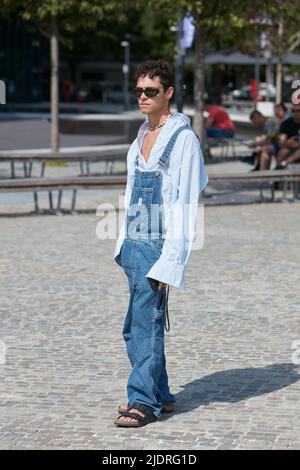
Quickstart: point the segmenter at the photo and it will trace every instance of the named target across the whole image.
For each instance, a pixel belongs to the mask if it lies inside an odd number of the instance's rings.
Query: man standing
[[[169,63],[163,60],[150,60],[138,66],[136,70],[136,88],[132,91],[138,101],[139,107],[146,118],[128,152],[127,159],[128,176],[124,200],[125,216],[115,250],[114,259],[123,268],[128,280],[130,299],[123,331],[128,356],[132,369],[127,383],[128,404],[119,407],[120,416],[114,421],[117,426],[130,427],[139,427],[155,421],[161,412],[172,411],[175,398],[170,392],[164,350],[164,329],[169,285],[179,288],[184,287],[184,271],[189,257],[194,236],[199,193],[206,187],[208,178],[205,170],[201,144],[195,133],[189,124],[190,120],[185,114],[170,112],[170,101],[174,92],[174,73]],[[178,207],[182,209],[178,217]]]

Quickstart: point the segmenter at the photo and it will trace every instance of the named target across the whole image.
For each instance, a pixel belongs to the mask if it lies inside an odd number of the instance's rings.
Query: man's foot
[[[174,407],[173,403],[165,403],[163,408],[162,413],[170,413],[174,411]],[[128,411],[128,409],[127,405],[120,405],[118,408],[118,413],[122,414],[123,413]]]
[[[281,163],[277,164],[277,166],[273,169],[277,170],[280,170],[285,169],[289,166],[288,165],[286,161],[282,161]]]
[[[259,171],[260,167],[259,169],[259,165],[257,165],[251,169],[250,172],[257,171]]]
[[[115,425],[125,427],[139,427],[144,426],[157,420],[157,418],[149,406],[141,404],[134,404],[134,407],[129,408],[127,412],[122,413],[114,422]]]
[[[135,413],[140,415],[141,416],[145,416],[140,411],[135,409],[136,408],[127,408],[126,406],[126,410],[124,409],[121,413],[120,415],[115,422],[115,424],[121,425],[122,423],[137,424],[137,419],[132,418],[125,416],[124,416],[121,414],[130,410],[130,413]]]

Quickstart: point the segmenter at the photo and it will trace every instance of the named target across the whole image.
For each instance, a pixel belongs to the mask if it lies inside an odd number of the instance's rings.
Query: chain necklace
[[[166,119],[163,123],[151,128],[149,124],[148,125],[148,129],[149,131],[153,131],[163,126],[167,121],[173,114],[174,113],[170,113]]]

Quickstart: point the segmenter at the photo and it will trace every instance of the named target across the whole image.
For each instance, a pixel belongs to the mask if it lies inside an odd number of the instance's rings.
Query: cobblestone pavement
[[[299,203],[291,204],[266,204],[241,206],[207,207],[205,213],[205,245],[203,250],[192,252],[184,290],[170,289],[169,308],[172,329],[166,336],[166,350],[171,389],[177,399],[176,413],[165,416],[157,422],[140,429],[116,428],[113,423],[118,404],[126,402],[126,380],[130,370],[121,333],[128,300],[127,282],[124,273],[112,259],[115,240],[100,241],[96,236],[96,228],[99,218],[92,214],[1,218],[1,274],[0,297],[1,318],[0,339],[6,347],[6,362],[0,365],[1,447],[13,449],[45,448],[92,449],[300,449],[300,365],[300,329],[299,312],[300,218]]]

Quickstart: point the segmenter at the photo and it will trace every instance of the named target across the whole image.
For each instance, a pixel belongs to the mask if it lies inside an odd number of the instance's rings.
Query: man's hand
[[[259,150],[259,147],[267,142],[267,137],[266,135],[263,135],[256,137],[257,138],[253,141],[247,142],[248,147],[251,148],[257,148],[255,149]]]
[[[280,134],[277,136],[277,140],[282,147],[286,147],[287,142],[287,138],[286,134]]]
[[[252,141],[250,142],[248,142],[246,143],[249,148],[255,148],[256,144],[256,142]]]
[[[299,148],[299,142],[298,140],[294,138],[291,138],[287,140],[287,144],[288,148],[294,149]]]
[[[159,282],[158,286],[158,290],[160,290],[164,288],[166,288],[167,284],[160,282]]]
[[[147,278],[149,283],[150,283],[152,289],[156,291],[156,290],[160,290],[166,287],[168,285],[155,279],[149,278]]]

